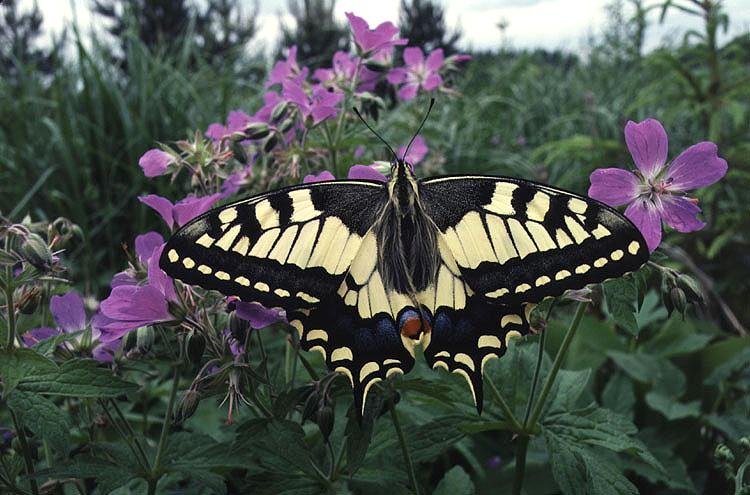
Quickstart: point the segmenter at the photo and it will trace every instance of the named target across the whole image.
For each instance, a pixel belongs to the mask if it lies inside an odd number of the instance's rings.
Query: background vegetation
[[[607,30],[590,38],[587,54],[504,48],[478,53],[453,83],[460,97],[439,100],[423,132],[431,151],[420,173],[491,173],[532,179],[584,193],[593,168],[631,163],[621,134],[626,120],[661,119],[670,134],[670,156],[696,141],[713,140],[730,165],[726,179],[698,194],[708,227],[693,235],[669,235],[656,260],[697,278],[707,304],[693,306],[686,317],[664,310],[658,272],[652,271],[637,288],[641,301],[632,323],[612,318],[612,301],[587,315],[563,365],[566,377],[552,395],[560,413],[594,402],[637,426],[637,432],[611,418],[591,417],[591,430],[578,421],[530,441],[526,494],[570,492],[550,475],[558,463],[582,463],[601,480],[607,480],[607,464],[626,474],[642,493],[731,493],[735,486],[728,476],[747,464],[740,437],[750,434],[750,336],[748,232],[750,227],[750,37],[745,33],[722,44],[717,39],[732,19],[716,0],[668,2],[659,5],[633,0],[611,5]],[[251,113],[260,106],[263,79],[270,63],[252,49],[254,10],[237,12],[235,2],[170,2],[95,2],[110,34],[84,35],[72,27],[50,47],[37,40],[42,24],[38,14],[24,14],[9,0],[0,9],[0,214],[11,221],[51,221],[63,215],[82,228],[63,255],[70,269],[66,275],[81,292],[101,298],[127,258],[122,247],[140,233],[160,227],[152,212],[138,203],[137,195],[169,186],[166,181],[148,184],[136,162],[156,142],[172,143],[225,118],[229,110],[240,108]],[[503,417],[493,401],[481,421],[471,412],[463,383],[420,369],[377,397],[385,405],[400,393],[399,407],[422,487],[436,493],[505,493],[513,482],[514,437],[497,424]],[[174,493],[215,492],[217,475],[228,479],[229,493],[277,493],[281,485],[298,494],[319,492],[308,458],[324,459],[328,454],[317,430],[274,429],[249,420],[231,427],[221,425],[223,413],[212,396],[200,403],[195,416],[179,428],[205,437],[174,435],[168,451],[173,465],[168,478]],[[347,418],[347,389],[339,387],[333,443],[346,446],[346,466],[356,472],[327,488],[348,493],[408,490],[392,425],[380,418],[377,404],[362,428]],[[315,67],[347,44],[346,29],[330,18],[330,1],[291,2],[299,28],[285,27],[284,44],[300,44],[300,60]],[[168,368],[155,365],[137,379],[143,387],[120,406],[143,438],[158,437],[168,392]],[[526,406],[540,338],[533,336],[487,372],[520,415]],[[414,46],[455,48],[457,34],[421,28],[440,25],[441,12],[429,2],[405,2],[399,25]],[[702,18],[702,29],[684,32],[681,40],[644,54],[642,41],[650,26],[679,8]],[[262,364],[280,390],[289,384],[284,329],[268,331],[268,363],[254,346],[249,361]],[[412,131],[425,103],[418,100],[394,112],[381,108],[378,126],[392,143],[401,143]],[[554,357],[573,311],[562,304],[549,319],[546,352]],[[550,456],[550,437],[607,449],[596,461],[577,451]],[[631,455],[637,448],[599,430],[597,424],[636,435],[658,462]],[[100,418],[85,415],[94,407],[75,412],[72,433],[78,443]],[[77,454],[64,448],[45,462],[50,469]],[[94,478],[92,471],[58,470],[57,477]],[[186,484],[184,474],[199,465],[205,479]],[[588,483],[590,493],[611,493],[611,487]],[[48,443],[33,437],[41,461]],[[238,439],[233,446],[234,462],[220,443]],[[119,487],[114,473],[98,487]],[[289,408],[276,404],[283,419],[295,403],[287,396]],[[274,187],[300,179],[279,175]],[[113,447],[104,457],[117,460],[124,454]],[[728,446],[729,454],[714,455],[719,443]],[[320,38],[311,26],[327,26]],[[10,424],[3,406],[0,423]],[[151,352],[165,354],[158,342]],[[123,490],[140,490],[136,481]]]

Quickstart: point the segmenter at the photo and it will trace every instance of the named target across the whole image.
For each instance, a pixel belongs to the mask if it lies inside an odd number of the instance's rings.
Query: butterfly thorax
[[[434,283],[438,265],[437,238],[437,228],[423,209],[419,196],[419,185],[409,165],[400,160],[393,167],[393,173],[388,184],[389,198],[375,227],[378,244],[378,267],[386,290],[390,290],[409,295],[415,298],[417,293]]]

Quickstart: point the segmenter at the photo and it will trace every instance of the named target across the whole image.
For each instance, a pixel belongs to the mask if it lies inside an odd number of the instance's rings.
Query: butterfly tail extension
[[[323,357],[328,369],[344,375],[352,386],[354,395],[354,405],[358,418],[362,416],[368,395],[375,384],[396,375],[408,373],[414,365],[414,357],[403,344],[400,335],[392,318],[385,313],[363,321],[348,307],[339,300],[334,298],[317,308],[292,312],[289,317],[290,324],[297,330],[303,350],[319,352]]]
[[[433,322],[431,332],[423,338],[424,355],[429,366],[434,369],[440,368],[463,376],[468,384],[478,412],[481,413],[483,405],[483,369],[487,362],[504,354],[511,339],[527,334],[529,330],[527,314],[523,306],[497,306],[486,303],[480,297],[474,297],[469,300],[465,311],[458,311],[445,307],[438,309]]]

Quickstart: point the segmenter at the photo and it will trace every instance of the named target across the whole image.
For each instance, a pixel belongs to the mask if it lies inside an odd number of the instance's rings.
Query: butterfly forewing
[[[338,181],[316,183],[287,188],[254,197],[212,210],[187,224],[172,237],[164,248],[160,265],[170,275],[187,283],[218,290],[226,295],[237,296],[246,301],[256,301],[270,307],[281,307],[288,310],[313,306],[336,292],[358,250],[362,240],[373,224],[380,205],[386,200],[386,194],[381,184],[362,181]]]
[[[594,200],[531,182],[507,178],[475,176],[456,176],[423,180],[420,184],[420,197],[426,211],[437,225],[442,239],[441,250],[447,249],[456,261],[462,277],[476,294],[498,304],[511,305],[537,302],[546,297],[557,296],[570,289],[576,289],[636,270],[648,259],[648,250],[642,235],[630,221],[612,209]]]

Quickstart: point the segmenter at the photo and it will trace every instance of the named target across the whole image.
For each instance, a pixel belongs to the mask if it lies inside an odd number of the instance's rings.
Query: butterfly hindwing
[[[648,259],[648,250],[642,235],[632,223],[616,211],[594,200],[531,182],[507,178],[475,176],[451,176],[420,181],[420,197],[425,209],[440,230],[441,251],[447,248],[455,259],[464,280],[478,295],[498,304],[512,305],[537,302],[546,297],[557,296],[570,289],[576,289],[636,270]]]
[[[268,307],[280,307],[289,310],[317,305],[337,290],[359,248],[363,238],[371,228],[378,210],[386,198],[382,185],[365,181],[332,181],[295,186],[256,196],[212,210],[190,222],[172,236],[163,251],[160,266],[170,275],[187,283],[218,290],[224,294],[237,296],[246,301],[256,301]]]

